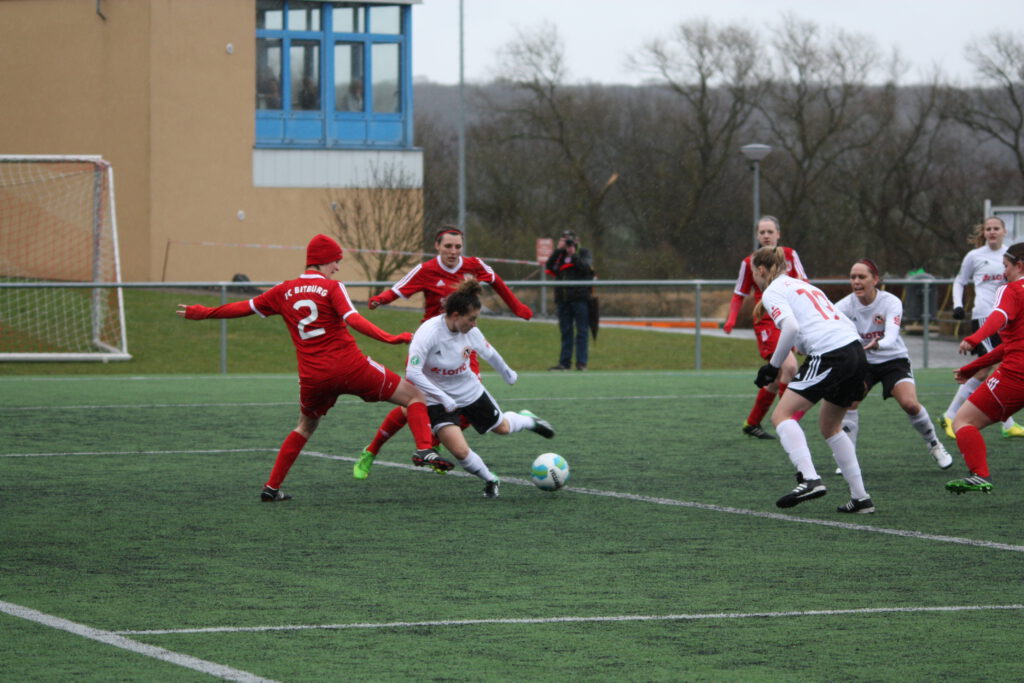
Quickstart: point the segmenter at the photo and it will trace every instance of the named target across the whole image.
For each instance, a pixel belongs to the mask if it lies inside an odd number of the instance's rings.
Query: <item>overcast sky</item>
[[[473,83],[491,79],[497,63],[496,50],[515,38],[517,29],[529,32],[547,22],[556,26],[565,47],[571,81],[635,84],[642,78],[625,67],[626,57],[655,37],[669,37],[671,28],[687,20],[706,18],[718,25],[735,22],[747,27],[762,27],[762,37],[788,12],[828,29],[840,29],[872,36],[885,54],[896,46],[911,67],[902,82],[919,81],[936,64],[945,74],[967,84],[972,78],[971,69],[962,56],[967,42],[981,40],[994,30],[1024,31],[1024,0],[715,0],[706,3],[678,0],[464,0],[465,79]],[[458,83],[459,64],[459,0],[427,0],[413,7],[413,74],[440,83]]]

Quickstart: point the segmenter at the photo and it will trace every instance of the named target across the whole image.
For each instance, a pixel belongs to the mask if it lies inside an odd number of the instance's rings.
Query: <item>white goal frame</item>
[[[93,165],[91,220],[91,279],[84,282],[70,282],[52,278],[41,278],[0,272],[0,297],[14,290],[37,292],[68,292],[83,288],[92,290],[89,299],[89,330],[91,338],[82,345],[92,346],[91,350],[23,352],[9,352],[0,350],[0,361],[119,361],[132,359],[128,353],[123,288],[111,286],[122,283],[117,227],[113,167],[99,155],[0,155],[0,164],[24,162],[33,163],[84,163]],[[108,249],[112,259],[113,279],[104,281],[101,258],[104,249]],[[116,320],[112,326],[108,320],[111,306],[116,306]],[[114,289],[114,296],[110,297],[109,289]],[[103,284],[99,288],[89,284]],[[109,240],[109,245],[104,245],[104,239]],[[0,318],[0,326],[6,322]],[[84,335],[79,335],[79,344]]]

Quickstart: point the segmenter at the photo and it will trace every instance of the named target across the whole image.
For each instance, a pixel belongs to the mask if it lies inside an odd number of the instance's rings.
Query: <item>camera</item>
[[[570,238],[564,238],[564,246],[567,247],[572,247],[576,246],[576,243],[574,239]]]

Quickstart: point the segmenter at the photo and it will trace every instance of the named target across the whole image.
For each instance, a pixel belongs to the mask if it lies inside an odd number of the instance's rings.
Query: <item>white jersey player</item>
[[[969,284],[973,285],[974,303],[972,307],[970,333],[977,331],[993,309],[998,289],[1005,284],[1003,257],[1008,248],[1004,243],[1007,233],[1003,219],[993,216],[985,219],[981,225],[976,226],[972,234],[972,240],[977,246],[965,255],[952,287],[953,317],[958,320],[966,318],[963,303],[965,287]],[[961,385],[939,422],[949,437],[955,439],[952,427],[952,420],[962,404],[987,377],[990,368],[985,368]],[[1024,429],[1010,417],[1002,425],[1002,437],[1024,437]],[[994,335],[984,340],[974,348],[975,355],[982,355],[1000,344],[999,335]]]
[[[899,298],[877,288],[881,278],[876,265],[870,259],[861,259],[851,266],[850,277],[852,293],[837,302],[836,308],[852,321],[865,349],[868,367],[865,383],[865,394],[876,384],[882,384],[883,400],[893,397],[906,413],[911,424],[924,440],[929,452],[939,467],[945,469],[952,465],[952,458],[937,437],[928,411],[917,399],[915,383],[907,348],[900,334],[903,305]],[[856,445],[859,428],[859,400],[850,407],[843,421],[843,428]]]
[[[517,381],[517,374],[488,342],[477,326],[481,305],[480,299],[481,285],[476,279],[466,279],[445,300],[445,312],[424,322],[414,334],[410,347],[406,374],[408,379],[424,393],[431,424],[440,441],[459,461],[463,468],[485,481],[484,496],[490,498],[498,497],[500,480],[467,444],[460,424],[465,421],[480,433],[491,432],[502,435],[525,430],[533,431],[546,438],[553,438],[554,431],[549,423],[527,410],[503,413],[469,363],[474,352],[489,363],[510,386]]]
[[[850,489],[851,500],[837,508],[838,513],[874,513],[874,505],[864,486],[854,444],[841,427],[847,408],[863,397],[865,375],[867,368],[865,353],[852,322],[837,310],[822,291],[809,283],[785,275],[786,263],[784,254],[780,248],[764,247],[755,252],[752,262],[752,273],[763,294],[760,305],[780,330],[776,351],[758,373],[755,383],[761,388],[774,380],[787,353],[794,345],[806,357],[772,414],[772,420],[781,443],[796,470],[797,487],[776,501],[778,507],[788,508],[826,494],[826,489],[815,469],[805,435],[794,415],[806,411],[820,401],[819,426]]]

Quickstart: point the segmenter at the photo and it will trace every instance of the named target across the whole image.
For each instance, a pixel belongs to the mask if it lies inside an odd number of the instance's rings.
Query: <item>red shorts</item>
[[[348,370],[342,374],[325,378],[300,379],[300,409],[306,416],[317,419],[325,415],[334,405],[340,395],[355,395],[367,402],[377,402],[387,400],[393,395],[401,381],[401,377],[368,357],[364,357],[364,363]]]
[[[994,422],[1002,422],[1024,407],[1024,379],[1017,376],[1003,374],[1003,367],[998,367],[981,386],[972,393],[968,400],[977,407]]]
[[[780,331],[768,316],[764,316],[754,323],[753,327],[757,341],[760,355],[766,361],[770,359],[776,349],[780,334]]]

